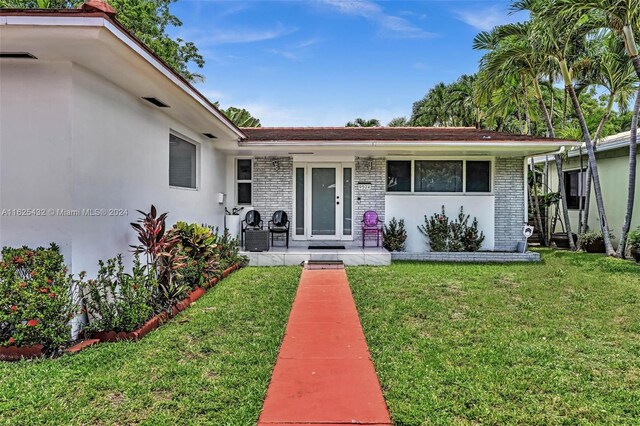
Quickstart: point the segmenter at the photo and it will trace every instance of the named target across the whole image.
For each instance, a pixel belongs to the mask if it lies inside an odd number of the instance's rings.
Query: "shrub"
[[[636,230],[629,232],[627,240],[627,246],[631,249],[640,250],[640,228],[639,226]]]
[[[146,265],[142,265],[138,255],[135,256],[132,274],[125,274],[121,254],[116,257],[105,261],[99,261],[99,268],[96,279],[80,282],[81,296],[90,322],[84,329],[90,332],[108,331],[125,332],[130,332],[136,329],[151,317],[153,310],[151,299],[156,288],[156,284],[154,276],[147,273]]]
[[[470,215],[465,215],[461,206],[457,219],[452,221],[446,214],[444,206],[442,206],[441,213],[436,213],[430,217],[424,216],[425,224],[418,226],[419,232],[428,238],[428,244],[432,252],[456,252],[467,251],[471,252],[480,250],[482,243],[485,238],[484,234],[478,230],[478,222],[476,217],[469,226]]]
[[[391,219],[388,225],[384,225],[383,240],[383,247],[390,251],[404,251],[406,246],[407,233],[406,232],[404,219],[397,221],[395,217]]]
[[[604,249],[604,242],[603,233],[600,231],[590,231],[581,233],[578,237],[579,245],[582,250],[588,251],[587,249],[591,246],[598,244],[602,244],[602,249]],[[609,232],[610,238],[614,238],[613,233]]]
[[[188,224],[185,222],[178,222],[174,226],[171,232],[178,236],[179,254],[185,257],[186,266],[180,270],[180,280],[193,289],[198,286],[202,286],[214,277],[219,274],[219,258],[220,256],[217,242],[218,238],[209,227],[203,225],[193,224]]]
[[[245,256],[239,255],[239,243],[237,238],[233,238],[226,227],[222,234],[219,233],[219,227],[209,227],[216,236],[216,240],[219,256],[219,260],[221,269],[225,269],[236,264],[246,265],[249,259]]]
[[[72,276],[67,274],[67,269],[58,246],[51,244],[49,248],[39,247],[33,250],[27,247],[17,248],[3,248],[0,266],[0,345],[14,345],[23,346],[42,344],[49,353],[56,351],[70,339],[70,322],[76,311],[76,307],[71,298],[73,282]]]
[[[179,280],[179,270],[185,266],[185,257],[179,253],[179,237],[176,233],[165,232],[167,213],[158,215],[156,208],[152,205],[149,213],[138,210],[143,216],[135,223],[130,224],[138,234],[140,245],[132,246],[134,253],[147,255],[147,272],[155,277],[157,284],[153,299],[156,311],[163,310],[170,310],[173,305],[186,296],[190,287]]]

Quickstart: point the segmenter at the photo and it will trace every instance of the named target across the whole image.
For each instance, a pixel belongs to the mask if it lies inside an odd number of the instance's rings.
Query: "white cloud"
[[[273,48],[265,50],[268,52],[285,58],[294,61],[306,56],[312,46],[320,42],[320,38],[311,38],[294,43],[279,49]]]
[[[385,34],[397,37],[408,38],[429,38],[435,36],[435,34],[424,30],[414,25],[406,19],[398,16],[386,14],[381,6],[371,1],[365,0],[320,0],[320,2],[343,14],[362,17],[377,23]]]
[[[454,12],[457,18],[468,25],[473,27],[481,31],[490,31],[496,26],[518,21],[518,18],[514,15],[510,15],[508,10],[499,5],[494,5],[483,9],[474,8],[473,10],[458,10]]]
[[[200,46],[239,43],[247,43],[264,41],[279,38],[296,32],[298,28],[291,28],[278,24],[275,28],[258,30],[254,29],[238,28],[222,30],[223,29],[216,29],[209,32],[198,32],[197,34],[191,35],[190,39],[194,39],[195,43]]]

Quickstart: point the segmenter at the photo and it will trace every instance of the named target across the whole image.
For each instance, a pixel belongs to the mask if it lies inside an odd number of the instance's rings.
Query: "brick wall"
[[[524,158],[497,158],[495,164],[495,186],[494,190],[495,196],[495,251],[516,251],[517,241],[523,241],[524,238],[522,234],[524,218]]]
[[[495,162],[495,251],[514,251],[518,241],[523,241],[522,231],[524,216],[524,158],[497,158]],[[293,170],[292,157],[255,157],[253,164],[254,169],[253,192],[253,205],[262,215],[265,225],[275,210],[284,210],[292,221],[293,189]],[[373,210],[379,214],[381,220],[385,220],[386,163],[384,158],[372,158],[356,157],[354,177],[354,208],[353,215],[354,241],[361,242],[361,222],[364,211]],[[371,188],[360,188],[358,182],[370,182]],[[273,160],[279,161],[279,168],[274,167]]]
[[[290,221],[293,220],[292,204],[293,190],[293,162],[292,158],[286,157],[257,157],[253,159],[253,207],[259,211],[264,222],[265,229],[274,212],[278,210],[284,210],[287,214]],[[273,165],[276,160],[279,166]],[[294,227],[291,222],[290,229]]]
[[[386,162],[384,158],[372,158],[356,157],[355,162],[354,189],[354,210],[353,215],[354,241],[361,243],[362,238],[361,221],[364,213],[369,210],[373,210],[377,212],[381,220],[385,221],[385,203],[386,181]],[[368,182],[372,185],[370,189],[359,188],[358,182]]]

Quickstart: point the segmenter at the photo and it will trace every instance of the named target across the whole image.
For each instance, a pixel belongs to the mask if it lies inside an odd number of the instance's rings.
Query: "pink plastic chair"
[[[363,216],[362,225],[362,245],[365,249],[365,239],[367,233],[376,233],[377,247],[381,246],[380,245],[380,237],[383,232],[382,222],[375,211],[366,211]]]

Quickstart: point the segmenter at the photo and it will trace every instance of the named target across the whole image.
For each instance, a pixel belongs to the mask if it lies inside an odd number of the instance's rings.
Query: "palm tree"
[[[451,124],[465,127],[472,127],[480,128],[481,110],[478,101],[478,96],[476,83],[476,77],[471,75],[463,75],[454,83],[448,87],[448,98],[445,104],[451,118]]]
[[[447,110],[448,94],[448,89],[446,85],[441,82],[429,90],[427,94],[420,100],[414,103],[411,123],[414,126],[450,126],[450,115]]]
[[[248,110],[242,108],[230,107],[226,109],[221,109],[218,101],[212,103],[217,108],[232,122],[239,127],[262,127],[259,119],[252,116]]]
[[[223,110],[224,114],[238,127],[262,127],[259,119],[252,116],[246,109],[233,107],[230,107],[225,110]]]
[[[369,119],[367,120],[362,118],[358,118],[353,121],[354,122],[350,121],[346,123],[345,127],[380,127],[381,125],[380,121],[377,119]]]
[[[637,77],[632,65],[626,56],[624,42],[612,32],[608,31],[590,39],[590,43],[597,50],[594,54],[585,70],[583,70],[584,86],[592,84],[602,87],[608,92],[605,112],[601,118],[593,137],[593,145],[595,150],[610,117],[615,104],[620,112],[626,112],[638,86]],[[581,231],[588,230],[591,193],[591,184],[592,178],[589,167],[587,167],[585,202],[584,209],[584,222],[581,221]]]
[[[556,62],[560,69],[564,84],[570,98],[582,130],[583,136],[587,151],[590,170],[592,175],[595,197],[600,219],[600,227],[602,232],[607,255],[615,255],[610,238],[608,220],[606,214],[595,154],[589,130],[574,85],[575,67],[577,60],[583,51],[587,34],[600,26],[595,19],[576,19],[572,15],[554,14],[548,13],[549,7],[554,0],[523,0],[514,2],[513,9],[529,11],[532,17],[532,46],[539,52]]]
[[[625,49],[630,61],[633,65],[637,77],[640,78],[640,54],[634,33],[640,28],[640,2],[636,0],[583,0],[579,1],[569,0],[557,0],[552,6],[550,11],[580,19],[595,12],[605,19],[605,27],[622,36],[625,44]],[[635,194],[637,122],[637,108],[634,109],[629,150],[629,178],[627,203],[624,223],[617,253],[619,257],[625,257],[626,242],[632,219]]]
[[[509,24],[496,27],[491,33],[481,33],[474,40],[474,48],[478,49],[485,48],[493,49],[481,59],[481,67],[485,72],[489,80],[498,80],[505,74],[514,74],[527,83],[531,83],[537,103],[544,119],[547,129],[547,137],[555,138],[555,132],[552,118],[545,103],[540,85],[540,79],[549,68],[548,58],[532,45],[531,41],[534,27],[532,22]],[[569,216],[563,169],[563,158],[559,153],[555,158],[560,197],[562,202],[562,212],[569,243],[571,250],[576,249],[572,236],[572,231]]]
[[[410,126],[409,121],[406,117],[397,117],[393,119],[386,125],[389,127],[408,127]]]

